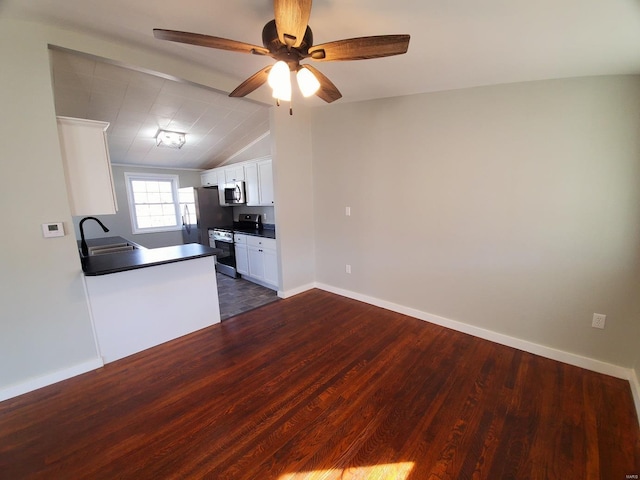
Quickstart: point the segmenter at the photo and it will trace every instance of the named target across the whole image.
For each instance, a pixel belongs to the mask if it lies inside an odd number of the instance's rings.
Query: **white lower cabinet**
[[[245,276],[249,274],[249,266],[248,253],[246,241],[247,236],[240,234],[235,234],[234,237],[235,248],[236,262],[236,268],[237,272]]]
[[[263,249],[259,249],[259,247],[251,246],[247,247],[248,253],[249,268],[249,272],[250,276],[256,279],[260,280],[264,280],[264,274],[265,270],[263,253]]]
[[[273,249],[264,249],[263,253],[264,265],[264,281],[269,284],[276,286],[278,285],[278,276],[277,253],[275,248]]]
[[[246,235],[237,234],[234,236],[236,252],[236,270],[248,279],[272,288],[277,288],[278,284],[278,273],[276,243],[275,239]]]

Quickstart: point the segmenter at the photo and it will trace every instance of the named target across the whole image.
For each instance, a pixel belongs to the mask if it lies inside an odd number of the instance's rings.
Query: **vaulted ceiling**
[[[211,168],[233,159],[236,154],[255,142],[265,139],[269,131],[268,107],[255,101],[231,98],[223,93],[199,86],[100,61],[90,57],[56,49],[50,49],[55,103],[57,115],[105,121],[110,123],[107,133],[111,163],[166,168]],[[160,129],[186,133],[186,143],[181,149],[157,147],[155,137]]]
[[[580,76],[640,73],[640,3],[636,0],[540,0],[535,2],[456,0],[352,0],[348,1],[314,0],[309,23],[314,32],[314,44],[361,36],[402,33],[411,34],[409,50],[406,55],[363,61],[318,63],[314,65],[332,80],[342,93],[344,102],[513,82]],[[237,79],[237,84],[271,62],[270,58],[155,40],[151,29],[158,28],[197,32],[260,45],[262,26],[274,16],[271,0],[184,0],[177,2],[162,0],[63,0],[1,0],[0,15],[50,23],[127,42],[187,60]],[[117,114],[112,131],[131,137],[126,128],[138,129],[130,144],[123,138],[111,147],[123,161],[167,166],[171,164],[206,167],[225,161],[246,142],[250,142],[265,134],[263,124],[268,104],[226,98],[224,94],[165,79],[143,79],[144,75],[133,71],[122,96],[126,103],[140,105],[148,116],[163,111],[162,121],[182,127],[194,120],[188,127],[220,134],[189,154],[185,149],[179,161],[143,156],[149,142],[137,137],[137,131],[147,135],[152,130],[139,115]],[[98,98],[112,87],[111,82],[122,83],[122,72],[115,67],[95,64],[92,83],[87,106],[63,101],[56,84],[56,104],[70,113],[85,108],[93,114],[99,102],[91,102],[92,97]],[[69,75],[59,73],[65,66],[55,69],[61,57],[54,60],[55,78],[63,84],[68,100],[74,87]],[[150,93],[155,91],[172,99],[171,105],[158,96],[152,99]],[[263,101],[269,97],[258,91],[252,98]],[[319,99],[304,100],[312,106],[324,105]],[[146,94],[134,99],[135,91]],[[152,85],[147,91],[139,85]],[[172,106],[173,117],[165,107]]]

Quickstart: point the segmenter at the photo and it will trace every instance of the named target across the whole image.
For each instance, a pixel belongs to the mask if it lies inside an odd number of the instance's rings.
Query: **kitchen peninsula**
[[[86,240],[90,250],[113,245],[131,245],[132,249],[115,253],[106,253],[81,257],[85,283],[99,351],[105,364],[111,362],[219,322],[220,318],[214,256],[217,250],[198,244],[190,244],[151,249],[147,249],[120,237],[107,237]]]

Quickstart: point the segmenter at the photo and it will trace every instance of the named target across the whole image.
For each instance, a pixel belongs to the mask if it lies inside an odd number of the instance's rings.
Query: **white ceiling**
[[[110,123],[107,133],[111,163],[170,168],[211,168],[232,159],[234,155],[269,132],[268,107],[253,101],[231,98],[210,89],[168,79],[96,60],[89,57],[51,48],[50,53],[56,110],[57,115],[105,121]],[[186,134],[186,143],[180,150],[156,146],[155,138],[160,128]]]
[[[405,55],[364,61],[321,63],[314,64],[337,85],[344,97],[337,102],[344,102],[495,84],[579,76],[640,73],[640,2],[636,0],[485,0],[481,2],[474,0],[315,0],[310,19],[315,44],[346,38],[371,35],[406,33],[411,35],[409,50]],[[152,28],[181,30],[213,35],[260,45],[262,26],[273,17],[271,0],[183,0],[179,2],[164,0],[0,0],[0,15],[48,22],[129,42],[184,59],[236,78],[238,84],[270,62],[269,58],[161,41],[153,37]],[[225,152],[210,150],[209,163],[220,163],[234,148],[227,144]],[[190,163],[204,166],[205,154]],[[171,91],[175,86],[166,81],[161,87]],[[315,99],[304,101],[315,106],[324,103]],[[133,161],[135,147],[126,158]],[[218,105],[218,99],[203,102]],[[147,156],[147,163],[159,162]],[[179,96],[189,97],[181,88]],[[238,146],[238,138],[228,143]]]

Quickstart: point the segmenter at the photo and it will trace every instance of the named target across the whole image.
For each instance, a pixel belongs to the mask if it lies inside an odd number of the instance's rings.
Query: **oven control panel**
[[[214,230],[209,231],[210,240],[211,238],[215,241],[220,241],[228,243],[233,243],[233,232],[225,230],[214,229]]]

